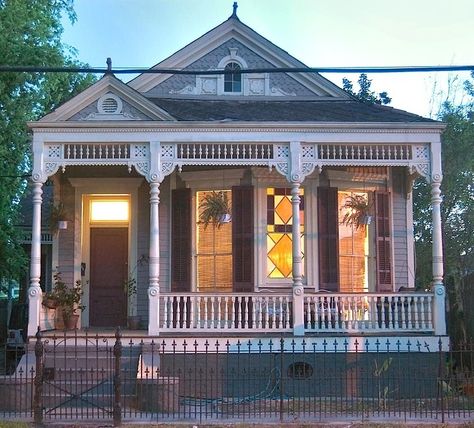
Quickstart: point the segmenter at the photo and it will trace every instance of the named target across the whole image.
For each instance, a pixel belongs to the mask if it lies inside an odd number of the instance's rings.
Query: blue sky
[[[238,17],[247,25],[307,65],[313,67],[336,66],[380,66],[474,64],[474,0],[247,0],[238,0]],[[65,20],[64,42],[78,49],[78,58],[92,66],[105,66],[106,57],[111,57],[115,67],[151,67],[228,18],[232,12],[232,0],[74,0],[78,20],[73,26]],[[430,112],[434,84],[436,93],[446,87],[448,72],[425,74],[381,75],[369,74],[375,90],[386,90],[392,98],[392,106],[427,116]],[[328,78],[340,85],[343,75],[327,74]],[[461,81],[469,73],[460,73]],[[354,81],[358,75],[346,75]],[[126,82],[131,76],[122,76]]]

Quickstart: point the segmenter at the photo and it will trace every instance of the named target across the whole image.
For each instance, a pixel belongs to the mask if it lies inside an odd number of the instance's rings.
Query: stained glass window
[[[285,278],[290,278],[292,275],[292,223],[293,217],[292,213],[291,192],[291,188],[267,188],[267,276],[272,279]],[[300,187],[300,234],[302,254],[304,263],[304,190]]]

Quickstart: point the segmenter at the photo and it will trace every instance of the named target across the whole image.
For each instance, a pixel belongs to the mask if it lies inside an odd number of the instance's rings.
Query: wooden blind
[[[318,232],[319,254],[319,288],[324,290],[333,291],[338,291],[338,224],[338,189],[329,187],[318,187]]]
[[[389,197],[389,192],[376,192],[375,196],[376,244],[377,270],[377,291],[382,292],[389,292],[393,291],[392,279],[391,256],[390,214]]]
[[[232,239],[233,267],[233,290],[236,292],[254,292],[254,269],[253,265],[254,253],[254,242],[253,223],[254,219],[253,196],[253,186],[236,186],[232,188]]]
[[[172,291],[181,292],[191,291],[191,233],[192,229],[191,220],[191,189],[175,189],[172,193],[172,263],[172,274],[171,272],[172,282],[171,287]]]

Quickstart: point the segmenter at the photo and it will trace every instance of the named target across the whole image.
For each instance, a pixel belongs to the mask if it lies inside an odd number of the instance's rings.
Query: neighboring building
[[[232,17],[158,64],[153,69],[182,69],[196,74],[141,74],[126,85],[109,72],[89,88],[38,121],[29,124],[33,134],[33,215],[28,335],[47,328],[49,314],[41,304],[40,267],[42,187],[48,179],[53,183],[55,201],[64,205],[69,225],[54,235],[50,262],[70,285],[81,279],[85,287],[81,327],[110,327],[127,324],[127,315],[140,315],[150,335],[189,336],[200,332],[200,337],[253,336],[289,334],[296,336],[321,334],[355,338],[363,335],[377,339],[392,335],[416,336],[435,343],[445,332],[440,213],[441,155],[440,137],[444,124],[393,108],[361,103],[315,72],[268,72],[274,68],[303,68],[303,64],[241,22],[234,11]],[[413,180],[421,174],[432,186],[433,232],[433,281],[430,292],[415,293],[412,194]],[[208,227],[203,221],[202,211],[225,205]],[[125,293],[124,284],[130,276],[136,281],[137,293]],[[363,205],[348,207],[349,200]]]

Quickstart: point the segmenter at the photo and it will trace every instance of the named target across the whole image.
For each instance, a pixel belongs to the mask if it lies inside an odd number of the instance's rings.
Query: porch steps
[[[95,408],[113,409],[115,361],[113,351],[113,346],[97,346],[92,349],[86,346],[70,346],[66,345],[54,348],[45,347],[44,361],[43,406],[47,412],[61,413],[63,409],[71,407],[82,408]],[[124,402],[132,403],[136,401],[136,376],[139,359],[141,355],[141,346],[124,349],[121,358],[121,395]]]

